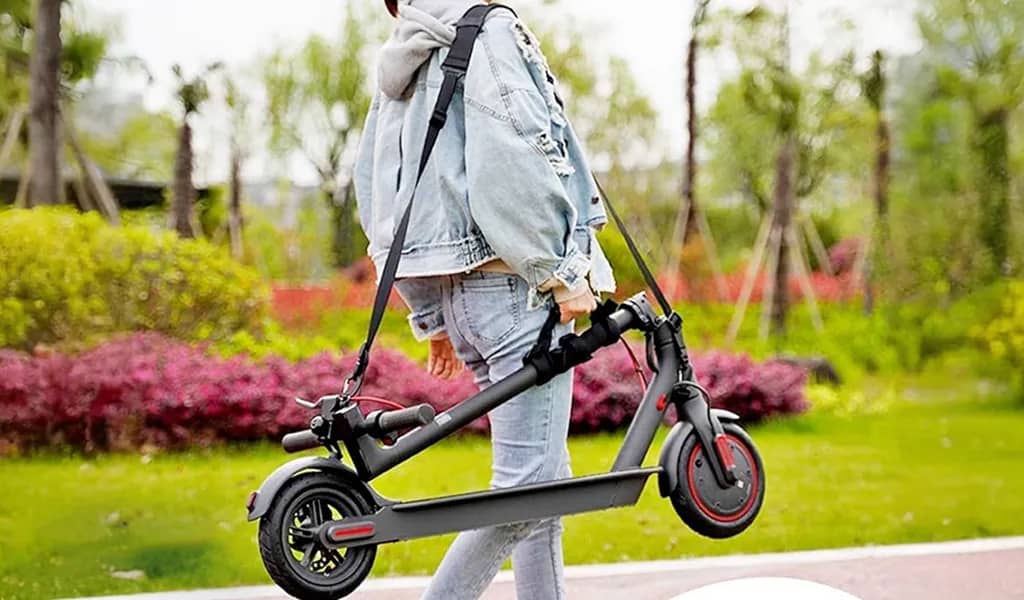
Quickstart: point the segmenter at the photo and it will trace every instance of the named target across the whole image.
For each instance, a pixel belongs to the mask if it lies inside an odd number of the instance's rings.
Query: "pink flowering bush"
[[[229,441],[278,440],[283,434],[304,428],[313,413],[294,404],[295,396],[311,399],[340,389],[355,357],[324,354],[294,364],[276,357],[255,362],[243,357],[225,359],[211,356],[204,349],[154,334],[137,334],[117,339],[74,357],[58,354],[34,356],[13,352],[0,353],[0,451],[60,445],[89,451],[134,449],[144,446],[175,448]],[[716,404],[750,419],[800,412],[806,407],[803,394],[804,372],[786,365],[769,363],[760,366],[743,356],[713,354],[694,360],[701,380],[715,396]],[[572,431],[583,432],[618,429],[629,422],[642,393],[631,363],[621,346],[602,351],[594,360],[576,370]],[[409,405],[427,402],[444,411],[477,391],[468,373],[449,383],[431,378],[420,366],[394,351],[375,352],[362,393]],[[479,420],[466,429],[476,432],[486,431],[486,419]],[[363,410],[381,408],[369,401]]]
[[[830,248],[828,252],[831,265],[834,271],[838,275],[852,273],[860,256],[864,249],[864,245],[863,240],[856,238],[848,238],[837,243]]]
[[[803,413],[808,407],[804,393],[807,374],[801,369],[779,362],[756,363],[746,355],[713,353],[691,358],[699,382],[711,393],[714,407],[732,411],[748,422],[776,416]],[[641,385],[632,362],[622,346],[615,346],[600,353],[590,362],[576,369],[571,427],[574,432],[587,432],[613,430],[628,424],[641,399]],[[642,347],[633,351],[643,363]],[[644,368],[645,376],[650,380],[652,374]],[[670,419],[674,421],[676,416],[670,413]]]

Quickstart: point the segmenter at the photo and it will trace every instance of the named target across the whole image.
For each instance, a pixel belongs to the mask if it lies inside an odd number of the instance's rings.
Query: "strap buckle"
[[[440,110],[439,108],[435,108],[432,114],[429,122],[431,127],[438,129],[440,129],[444,127],[447,121],[448,115],[446,110]]]
[[[458,56],[451,52],[442,63],[441,70],[446,74],[452,74],[460,78],[465,76],[468,72],[469,65],[470,61],[469,57],[463,56]]]
[[[342,391],[340,395],[343,398],[349,399],[356,395],[361,389],[365,372],[369,364],[369,349],[365,342],[360,350],[353,372],[345,380]]]

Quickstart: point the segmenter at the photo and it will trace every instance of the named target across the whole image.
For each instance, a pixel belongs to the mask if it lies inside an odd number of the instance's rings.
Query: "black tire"
[[[280,490],[266,515],[259,521],[259,547],[264,566],[274,582],[290,595],[301,600],[336,600],[352,594],[371,572],[376,556],[376,546],[339,549],[332,551],[323,547],[305,528],[312,528],[327,520],[362,517],[372,514],[376,508],[360,485],[323,472],[310,472],[293,477]]]
[[[738,425],[726,423],[723,428],[737,464],[737,475],[743,485],[737,485],[727,489],[721,488],[707,463],[708,456],[696,434],[691,434],[684,442],[677,467],[679,484],[670,497],[674,509],[686,525],[699,534],[712,539],[724,539],[733,537],[743,532],[754,522],[762,507],[765,490],[765,476],[762,460],[750,436]]]

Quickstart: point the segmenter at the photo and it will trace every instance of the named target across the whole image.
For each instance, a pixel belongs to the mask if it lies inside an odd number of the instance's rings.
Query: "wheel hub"
[[[725,439],[731,449],[736,465],[735,474],[737,478],[736,484],[727,488],[722,488],[715,477],[708,456],[700,445],[694,446],[688,461],[689,485],[700,510],[716,520],[729,522],[742,518],[753,505],[756,494],[756,465],[745,446],[733,436],[726,434]]]

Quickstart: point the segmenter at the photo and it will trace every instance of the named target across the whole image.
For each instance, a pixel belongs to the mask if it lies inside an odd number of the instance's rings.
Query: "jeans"
[[[444,277],[442,303],[448,333],[459,358],[465,362],[481,389],[498,381],[522,367],[522,358],[534,344],[547,316],[547,310],[526,311],[528,284],[521,277],[500,273],[476,272]],[[504,562],[511,556],[519,600],[564,600],[565,594],[560,518],[546,520],[490,527],[460,534],[449,549],[423,596],[425,600],[475,600],[482,595]],[[571,371],[517,396],[489,413],[492,445],[492,489],[571,477],[567,442],[572,390]],[[571,324],[556,326],[554,340],[571,331]]]

